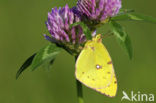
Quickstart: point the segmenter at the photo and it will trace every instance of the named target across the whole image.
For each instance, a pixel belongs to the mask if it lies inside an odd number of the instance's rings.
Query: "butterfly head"
[[[85,43],[85,48],[91,47],[90,48],[92,49],[95,45],[97,43],[101,43],[102,42],[102,38],[101,34],[97,34],[96,36],[91,39],[93,40],[88,40],[86,44]]]
[[[101,34],[98,34],[91,40],[97,42],[102,42],[102,35]]]

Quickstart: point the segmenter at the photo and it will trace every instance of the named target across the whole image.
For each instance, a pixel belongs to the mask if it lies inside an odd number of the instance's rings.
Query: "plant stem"
[[[77,91],[78,103],[84,103],[83,96],[82,84],[77,80],[76,79]],[[75,56],[75,63],[77,59],[77,56]]]
[[[84,103],[83,96],[82,84],[77,80],[76,79],[77,89],[77,93],[78,99],[78,103]]]

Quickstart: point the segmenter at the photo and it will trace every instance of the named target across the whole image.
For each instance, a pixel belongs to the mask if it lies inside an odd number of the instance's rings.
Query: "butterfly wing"
[[[105,88],[100,89],[96,89],[96,91],[100,92],[101,94],[105,94],[106,96],[113,97],[116,95],[117,89],[117,80],[114,73],[113,78],[111,84]]]
[[[87,42],[84,48],[80,54],[77,60],[76,65],[76,78],[81,82],[88,87],[89,87],[100,92],[102,91],[98,89],[102,89],[108,87],[111,83],[113,79],[114,72],[113,67],[111,60],[111,59],[107,50],[104,46],[100,40],[101,40],[98,35],[91,41]]]

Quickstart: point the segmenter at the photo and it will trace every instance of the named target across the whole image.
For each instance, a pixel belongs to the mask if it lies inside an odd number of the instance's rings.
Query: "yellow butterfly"
[[[117,89],[117,80],[115,76],[114,70],[112,62],[111,57],[110,57],[108,52],[104,45],[103,46],[102,41],[101,34],[98,34],[91,40],[86,43],[83,50],[81,52],[76,62],[76,70],[75,74],[77,79],[78,80],[82,83],[88,87],[93,89],[96,90],[96,91],[106,95],[106,96],[113,97],[116,95]]]

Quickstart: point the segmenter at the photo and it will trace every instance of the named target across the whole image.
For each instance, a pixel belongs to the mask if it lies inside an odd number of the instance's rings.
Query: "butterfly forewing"
[[[88,87],[95,89],[99,89],[108,87],[111,83],[113,78],[114,71],[113,73],[113,67],[111,59],[109,55],[109,54],[106,49],[102,43],[103,42],[97,42],[96,40],[92,40],[87,43],[86,44],[84,48],[80,54],[77,60],[76,65],[76,78],[81,82]]]

